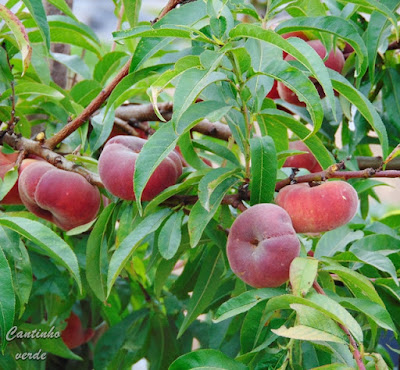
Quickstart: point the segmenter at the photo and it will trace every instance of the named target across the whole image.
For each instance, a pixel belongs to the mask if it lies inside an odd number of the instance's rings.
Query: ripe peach
[[[357,193],[351,185],[344,181],[334,181],[330,182],[326,182],[318,186],[310,187],[308,184],[304,183],[287,186],[280,190],[278,195],[275,200],[278,205],[285,209],[290,216],[295,230],[299,233],[315,233],[327,231],[337,228],[349,222],[354,216],[357,210],[358,204],[358,198]]]
[[[92,338],[94,334],[94,330],[90,328],[86,329],[83,329],[81,321],[79,317],[71,311],[71,314],[67,320],[67,324],[66,328],[62,331],[61,336],[62,339],[69,349],[72,349],[78,347],[87,342]]]
[[[327,58],[324,63],[327,68],[330,68],[340,73],[342,70],[345,62],[343,54],[338,48],[336,48],[330,52]],[[278,82],[278,92],[280,97],[284,100],[292,104],[299,106],[306,106],[305,103],[300,101],[295,93],[287,87],[281,82]],[[325,57],[327,52],[324,46],[320,40],[312,40],[307,42],[318,54],[322,59],[326,58]],[[324,97],[324,94],[319,84],[315,82],[317,90],[318,90],[321,97]],[[285,61],[295,60],[294,56],[288,55],[285,57]]]
[[[301,31],[293,31],[282,35],[283,38],[286,39],[293,37],[296,37],[301,39],[305,41],[309,41],[309,38]],[[287,52],[283,51],[283,58],[286,58],[287,54],[288,56]]]
[[[309,152],[308,153],[287,157],[283,167],[302,168],[308,169],[311,173],[318,172],[322,171],[322,168],[314,156],[310,151],[303,141],[294,141],[289,143],[289,149],[303,151]]]
[[[96,216],[99,210],[100,204],[100,195],[99,190],[88,182],[84,177],[79,174],[59,169],[44,161],[38,161],[31,164],[21,172],[19,179],[18,189],[23,203],[29,211],[42,218],[52,222],[64,230],[68,230],[87,223],[93,220]]]
[[[264,204],[255,205],[251,207],[238,216],[232,225],[229,233],[227,245],[227,255],[232,271],[242,280],[246,283],[256,288],[271,287],[276,287],[281,285],[289,279],[289,268],[293,259],[299,255],[300,247],[300,243],[293,228],[290,217],[284,209],[273,204]]]
[[[129,136],[117,136],[106,143],[99,159],[99,175],[107,190],[117,197],[127,200],[134,200],[135,196],[133,188],[133,176],[135,168],[135,163],[139,153],[146,142],[146,140],[137,137]],[[153,173],[144,189],[142,196],[142,201],[148,201],[152,199],[162,191],[170,186],[175,184],[177,180],[182,173],[182,163],[177,153],[173,151],[163,160]]]

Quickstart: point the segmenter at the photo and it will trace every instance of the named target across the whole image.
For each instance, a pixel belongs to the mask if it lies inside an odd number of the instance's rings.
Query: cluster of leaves
[[[273,202],[276,182],[288,176],[281,168],[286,157],[295,153],[288,150],[289,132],[304,141],[324,168],[349,156],[348,167],[357,170],[356,155],[372,155],[368,144],[379,144],[385,158],[400,139],[398,92],[399,69],[395,51],[385,51],[397,32],[397,0],[268,1],[262,17],[254,6],[243,1],[199,0],[174,9],[153,25],[138,22],[140,1],[114,1],[118,15],[123,4],[126,29],[113,33],[118,48],[110,53],[90,28],[79,22],[63,0],[48,1],[65,13],[47,18],[40,0],[9,1],[0,8],[0,17],[5,21],[0,30],[0,121],[10,122],[15,105],[15,131],[28,138],[39,123],[49,137],[68,122],[69,117],[79,115],[132,56],[129,74],[118,84],[100,112],[63,142],[62,152],[80,148],[79,154],[67,157],[95,171],[100,149],[111,133],[118,107],[125,103],[152,103],[157,114],[157,102],[173,100],[172,120],[151,123],[156,130],[137,159],[134,180],[136,203],[116,200],[102,211],[92,229],[64,232],[24,211],[23,207],[7,206],[0,216],[0,279],[2,283],[0,328],[4,355],[0,357],[1,368],[15,368],[15,353],[47,351],[49,364],[85,359],[79,366],[98,369],[127,368],[144,357],[153,369],[182,369],[213,365],[228,369],[308,368],[355,368],[355,361],[348,338],[338,325],[345,326],[361,348],[367,367],[394,367],[387,351],[377,343],[382,332],[399,330],[400,215],[395,213],[374,221],[369,214],[369,196],[377,198],[374,187],[383,184],[372,179],[352,179],[361,200],[361,214],[351,224],[317,237],[301,236],[302,252],[293,265],[289,286],[273,289],[252,289],[234,276],[226,259],[226,228],[230,227],[238,212],[228,204],[220,204],[225,196],[240,192],[247,183],[250,190],[250,204]],[[104,332],[99,340],[72,352],[58,339],[5,341],[7,331],[15,324],[21,330],[62,328],[73,307],[86,325]],[[180,181],[147,203],[140,203],[140,195],[153,170],[178,145],[188,165]],[[299,38],[284,40],[280,34],[299,29],[324,42],[328,49],[335,43],[352,45],[354,52],[347,59],[343,75],[327,69],[315,51]],[[235,140],[228,142],[190,132],[202,120],[226,122]],[[275,79],[287,84],[306,104],[306,108],[295,107],[283,101],[266,99]],[[51,81],[49,58],[66,65],[73,77],[65,90]],[[171,209],[163,203],[175,195],[199,197],[194,205],[178,204]],[[56,41],[72,45],[72,55],[52,53],[49,46]],[[272,31],[268,28],[284,11],[291,16]],[[327,97],[321,99],[309,75],[319,81]],[[320,295],[311,288],[316,278],[328,295]],[[282,50],[296,57],[296,62],[283,62]],[[343,141],[337,149],[335,138],[339,132]],[[207,166],[200,157],[211,159],[214,168]],[[295,114],[277,109],[277,103]],[[168,88],[175,89],[172,99],[167,93]],[[192,353],[193,342],[201,349]],[[315,258],[305,257],[312,250]]]

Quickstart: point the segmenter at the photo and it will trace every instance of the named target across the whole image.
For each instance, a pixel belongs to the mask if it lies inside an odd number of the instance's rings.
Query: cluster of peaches
[[[279,193],[275,201],[276,205],[270,204],[260,204],[253,206],[241,214],[233,224],[228,238],[227,253],[231,268],[237,276],[250,285],[256,287],[273,287],[281,285],[289,279],[289,267],[293,259],[299,255],[300,245],[296,233],[317,233],[331,230],[345,224],[351,220],[357,210],[358,200],[357,193],[348,183],[341,181],[332,181],[311,188],[308,184],[300,184],[285,186]],[[5,204],[23,204],[32,213],[55,224],[63,230],[69,230],[92,221],[96,218],[101,204],[101,196],[99,190],[79,174],[59,169],[40,159],[27,158],[23,160],[19,168],[19,177],[16,184],[0,203]],[[146,142],[144,138],[119,135],[108,140],[103,149],[99,159],[99,175],[106,189],[112,194],[124,200],[134,200],[133,176],[137,157]],[[149,201],[165,189],[176,183],[182,172],[182,167],[186,164],[178,151],[172,151],[159,165],[150,178],[142,194],[142,201]],[[323,169],[302,141],[290,142],[290,149],[303,151],[307,153],[287,158],[284,167],[306,168],[311,172],[318,172]],[[275,86],[267,96],[275,99],[274,93],[292,104],[303,105],[289,89],[279,82]],[[0,152],[0,177],[4,178],[6,172],[13,168],[19,153],[5,154]],[[325,61],[326,66],[341,72],[344,62],[343,54],[337,49],[331,52]],[[291,33],[283,37],[295,36],[303,38],[314,48],[321,58],[325,58],[326,50],[319,40],[309,41],[303,33]],[[289,55],[284,55],[285,60],[294,59]]]

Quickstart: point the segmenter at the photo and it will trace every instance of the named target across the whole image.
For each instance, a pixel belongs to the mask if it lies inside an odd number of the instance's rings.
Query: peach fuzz
[[[308,153],[296,155],[288,157],[287,158],[283,166],[284,167],[300,168],[304,168],[308,170],[312,173],[319,172],[323,170],[319,163],[306,145],[303,141],[298,140],[289,143],[289,149],[302,151],[306,151]]]
[[[63,230],[69,230],[81,225],[88,223],[96,217],[100,207],[100,193],[98,189],[87,181],[84,177],[79,174],[59,169],[44,161],[39,161],[31,164],[21,172],[19,180],[18,188],[22,202],[30,212],[55,224]]]
[[[275,200],[276,204],[285,209],[290,216],[295,230],[299,233],[317,233],[332,230],[348,223],[354,216],[358,207],[358,196],[356,191],[351,185],[344,181],[330,181],[317,186],[311,187],[306,183],[291,185],[287,186],[280,190]]]
[[[135,196],[133,186],[133,177],[135,169],[135,163],[140,151],[146,142],[146,140],[137,137],[129,136],[116,136],[106,143],[99,159],[99,175],[106,189],[119,198],[127,200],[134,200]],[[159,165],[152,174],[144,189],[141,200],[148,201],[152,199],[162,191],[175,184],[177,180],[182,173],[182,163],[179,155],[173,150]]]
[[[246,283],[256,288],[273,287],[277,287],[288,281],[290,264],[295,257],[299,256],[300,247],[300,243],[293,228],[290,217],[285,210],[278,206],[273,204],[258,204],[249,208],[237,217],[230,230],[227,243],[227,255],[232,271],[242,280]]]
[[[345,60],[342,52],[337,47],[329,53],[328,58],[324,62],[325,66],[334,70],[341,74],[344,64]],[[279,95],[281,98],[289,103],[300,106],[305,107],[306,105],[305,103],[300,101],[295,93],[286,86],[282,82],[278,82],[278,87],[277,87]],[[320,40],[312,40],[307,42],[317,53],[322,59],[326,58],[325,57],[327,52],[324,46]],[[324,97],[324,93],[316,81],[316,87],[319,92],[321,97]],[[294,56],[288,55],[285,57],[285,61],[295,60]]]

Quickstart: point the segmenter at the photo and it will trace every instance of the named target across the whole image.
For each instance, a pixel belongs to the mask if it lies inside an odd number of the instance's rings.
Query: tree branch
[[[336,171],[329,168],[326,171],[322,171],[317,173],[313,173],[301,176],[287,178],[276,183],[275,191],[278,191],[284,187],[291,184],[298,183],[305,183],[325,181],[327,179],[338,179],[347,180],[353,178],[396,178],[400,177],[400,170],[393,170],[377,171],[371,168],[358,171]]]
[[[21,137],[20,137],[14,133],[6,133],[1,140],[15,149],[26,154],[33,154],[42,158],[51,164],[58,168],[80,174],[91,184],[100,187],[104,187],[99,176],[83,167],[76,164],[66,159],[61,155],[52,151],[42,146],[40,142]]]
[[[350,349],[357,364],[359,370],[365,370],[365,366],[363,362],[361,354],[358,348],[358,346],[354,338],[347,327],[346,327],[342,324],[338,323],[338,325],[347,336],[349,338],[350,344]],[[315,279],[313,286],[316,292],[322,295],[326,295],[326,294],[323,289]]]
[[[129,73],[130,63],[131,65],[131,58],[123,67],[117,75],[109,84],[106,88],[102,90],[99,94],[78,116],[72,121],[62,128],[62,129],[49,139],[45,141],[44,146],[50,149],[54,149],[57,145],[70,135],[87,121],[94,112],[98,110],[105,101],[110,95],[119,82]]]

